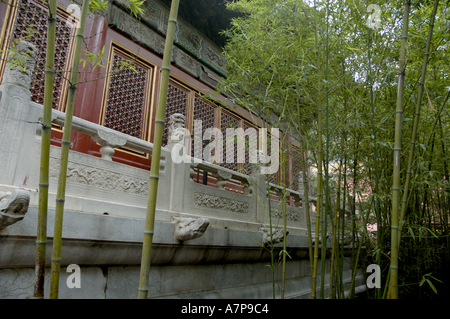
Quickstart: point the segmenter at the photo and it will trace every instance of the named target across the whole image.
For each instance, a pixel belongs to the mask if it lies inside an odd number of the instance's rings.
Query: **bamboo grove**
[[[234,101],[256,114],[273,113],[280,119],[275,125],[288,125],[290,134],[296,136],[306,157],[302,164],[305,187],[305,201],[315,201],[315,211],[307,212],[312,286],[312,298],[355,298],[354,272],[352,281],[344,282],[342,270],[344,263],[351,262],[354,269],[364,272],[369,264],[379,265],[381,270],[381,286],[361,294],[369,298],[444,298],[450,292],[444,288],[450,278],[446,272],[450,265],[449,214],[449,185],[450,79],[450,0],[410,1],[375,1],[355,1],[241,0],[228,3],[227,8],[241,14],[223,34],[229,38],[224,50],[229,75],[219,88]],[[333,286],[326,297],[323,278],[325,267],[329,267]],[[323,255],[329,252],[332,265],[325,265]],[[322,276],[321,287],[315,285],[319,272]],[[346,249],[351,249],[350,257],[343,256]],[[328,246],[321,245],[328,238]],[[343,292],[350,289],[348,296]]]

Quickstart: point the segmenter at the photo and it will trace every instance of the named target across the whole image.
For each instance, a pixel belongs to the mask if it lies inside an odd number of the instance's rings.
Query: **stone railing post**
[[[101,146],[100,152],[102,155],[102,159],[109,161],[112,161],[112,157],[115,152],[114,148],[124,146],[127,142],[126,138],[122,137],[117,134],[103,130],[99,129],[95,134],[91,136],[93,140]]]
[[[32,74],[36,62],[37,52],[35,46],[30,43],[24,41],[20,41],[9,54],[8,59],[0,88],[0,182],[9,185],[13,185],[15,179],[16,167],[20,157],[29,156],[31,147],[26,141],[26,130],[36,131],[36,124],[27,123],[31,95],[30,88]],[[32,143],[33,139],[29,138],[29,142]]]
[[[212,176],[216,178],[217,180],[217,187],[220,189],[225,189],[225,186],[228,180],[232,178],[232,174],[223,170],[218,169],[217,172],[212,173]]]
[[[252,161],[250,162],[255,162],[255,158],[257,163],[252,166],[250,177],[250,185],[249,187],[252,191],[254,197],[257,202],[256,207],[257,207],[256,216],[257,221],[261,223],[265,223],[268,221],[269,207],[269,201],[267,187],[267,179],[265,174],[261,174],[261,166],[263,162],[262,157],[263,159],[264,153],[260,150],[256,150],[255,154],[250,154]]]
[[[178,212],[183,212],[185,183],[187,183],[191,175],[191,169],[190,164],[182,162],[178,163],[173,162],[171,151],[175,146],[180,144],[185,145],[185,142],[190,136],[185,136],[187,131],[185,129],[185,116],[179,113],[175,113],[169,116],[169,129],[168,144],[164,147],[170,151],[166,158],[166,167],[170,167],[170,200],[169,209]]]

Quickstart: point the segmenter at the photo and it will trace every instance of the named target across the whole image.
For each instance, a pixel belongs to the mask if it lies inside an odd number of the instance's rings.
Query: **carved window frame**
[[[22,0],[10,0],[7,5],[8,7],[4,19],[3,27],[0,35],[1,43],[1,49],[4,50],[8,49],[14,36],[17,25],[19,8],[22,3]],[[54,108],[61,111],[65,112],[66,101],[68,90],[68,80],[70,67],[72,64],[73,59],[74,43],[76,28],[72,28],[65,60],[65,63],[62,72],[60,86],[61,87],[58,93],[58,101]],[[75,19],[77,18],[73,13],[69,13],[62,5],[57,4],[57,18],[63,20],[66,25],[73,25],[68,18],[71,14]],[[2,52],[0,55],[0,79],[2,79],[6,64],[7,56],[8,52]],[[48,11],[48,3],[42,0],[27,0],[44,11]],[[32,79],[34,79],[37,71],[36,69],[33,73]],[[47,20],[47,16],[45,13],[44,19]],[[46,38],[47,34],[46,33],[42,36]],[[45,69],[40,71],[44,73]],[[33,93],[31,99],[33,101]],[[58,40],[58,33],[57,35],[57,42]]]
[[[150,141],[152,128],[153,128],[153,114],[154,104],[153,99],[155,92],[156,74],[156,64],[153,63],[147,60],[138,54],[133,52],[113,40],[110,46],[106,71],[107,76],[105,80],[104,85],[99,118],[99,125],[106,126],[108,122],[106,118],[108,113],[109,99],[111,92],[111,81],[113,76],[112,72],[114,57],[117,56],[144,70],[146,73],[146,81],[143,85],[144,89],[144,94],[143,99],[144,103],[142,106],[140,122],[140,136],[134,136],[146,141]],[[149,158],[151,154],[135,151],[124,147],[120,147],[120,151],[121,151],[145,158]]]

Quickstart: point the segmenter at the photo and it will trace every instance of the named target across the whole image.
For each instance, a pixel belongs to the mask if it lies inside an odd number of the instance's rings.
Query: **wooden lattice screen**
[[[119,51],[114,51],[112,61],[111,74],[108,87],[107,104],[105,112],[104,126],[124,133],[134,137],[146,139],[146,129],[148,125],[149,107],[149,95],[151,86],[152,66],[133,61],[126,57]],[[131,64],[133,69],[124,66],[123,62]]]
[[[44,101],[45,68],[47,37],[47,7],[42,3],[30,0],[22,0],[18,8],[16,21],[13,32],[14,39],[23,39],[34,44],[39,52],[32,80],[31,89],[31,100],[42,105]],[[53,107],[64,111],[64,100],[67,82],[64,78],[69,65],[69,60],[73,39],[74,29],[70,23],[68,23],[67,16],[65,12],[58,10],[56,26],[55,63],[55,71],[53,101]]]

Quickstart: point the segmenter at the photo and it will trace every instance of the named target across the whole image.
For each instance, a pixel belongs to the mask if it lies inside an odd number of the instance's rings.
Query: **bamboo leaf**
[[[431,109],[431,110],[435,111],[434,110],[430,97],[427,89],[425,85],[425,89],[428,99],[429,105]]]
[[[425,276],[423,276],[419,284],[419,287],[423,285],[426,279],[425,280]]]
[[[435,238],[439,239],[437,235],[428,228],[424,228],[427,229]]]
[[[410,233],[414,240],[415,240],[414,232],[413,231],[411,227],[408,227],[408,229]]]
[[[438,293],[435,287],[431,282],[430,280],[426,279],[427,282],[433,291],[437,294],[438,294]]]

